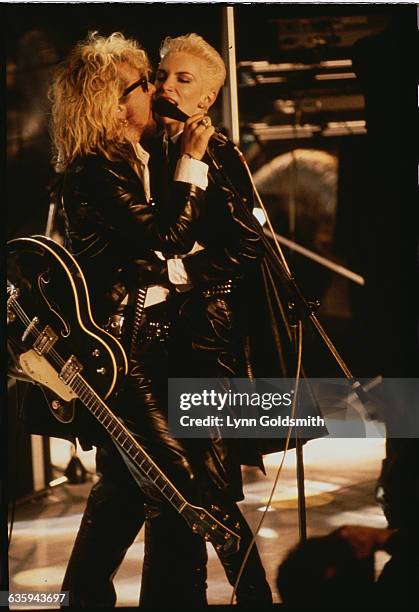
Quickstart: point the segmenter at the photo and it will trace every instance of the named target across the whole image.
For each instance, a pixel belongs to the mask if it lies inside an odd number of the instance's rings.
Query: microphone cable
[[[238,585],[244,570],[246,563],[271,505],[272,501],[284,464],[291,437],[292,429],[292,424],[288,429],[285,445],[283,452],[283,456],[277,471],[269,498],[247,550],[240,567],[239,572],[234,585],[230,601],[231,606],[233,604]],[[245,169],[251,184],[259,206],[264,211],[268,226],[271,231],[276,249],[278,258],[286,274],[292,279],[292,274],[280,245],[277,239],[267,211],[257,190],[252,176],[246,160],[240,149],[235,144],[231,143]],[[303,332],[303,326],[300,318],[296,324],[297,339],[296,340],[296,368],[294,390],[291,412],[291,419],[296,415],[299,386],[301,376],[304,372],[302,366]],[[214,155],[213,151],[209,150],[208,153],[211,160],[217,176],[220,174],[227,180],[228,187],[232,187],[232,192],[236,199],[239,197],[230,180],[225,176]],[[292,341],[292,334],[290,325],[283,308],[282,303],[275,290],[276,297],[284,323],[286,331],[290,341]],[[243,210],[251,216],[256,224],[257,222],[252,213],[243,205]],[[262,243],[274,252],[271,245],[266,245],[266,237],[262,234]],[[274,282],[269,271],[270,282]],[[259,229],[263,232],[262,228]]]
[[[251,551],[256,542],[256,539],[266,517],[266,515],[271,505],[272,501],[284,464],[291,437],[292,425],[288,428],[287,436],[285,440],[285,446],[283,452],[283,456],[277,471],[268,501],[254,533],[240,567],[239,572],[234,585],[230,601],[230,605],[234,605],[234,599],[240,579]],[[299,385],[301,373],[303,336],[302,323],[300,319],[297,324],[297,360],[293,400],[291,411],[291,418],[294,418],[296,413]]]

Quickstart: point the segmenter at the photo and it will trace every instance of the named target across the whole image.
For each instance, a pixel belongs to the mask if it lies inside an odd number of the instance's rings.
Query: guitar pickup
[[[39,335],[34,343],[33,348],[37,354],[41,356],[44,354],[49,352],[54,345],[58,339],[58,336],[48,324],[44,329]]]
[[[62,368],[59,374],[59,378],[66,384],[70,384],[72,380],[76,375],[79,372],[84,368],[74,355],[71,355]]]

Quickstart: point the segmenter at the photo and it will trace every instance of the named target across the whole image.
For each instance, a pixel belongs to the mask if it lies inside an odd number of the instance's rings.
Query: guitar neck
[[[172,505],[178,512],[182,512],[187,503],[185,499],[164,474],[153,460],[144,450],[121,421],[117,418],[104,402],[95,392],[79,373],[74,378],[70,385],[73,390],[88,409],[106,430],[117,444],[129,457],[134,464],[144,475],[147,479],[151,480],[162,494]]]
[[[69,363],[70,378],[67,385],[75,392],[77,396],[94,416],[103,426],[120,448],[127,454],[134,464],[148,479],[152,481],[165,498],[166,498],[179,513],[188,505],[185,499],[160,469],[150,456],[143,449],[124,425],[113,413],[82,376],[77,372],[71,379],[71,370],[72,364],[70,358]],[[8,280],[8,292],[9,296],[7,304],[8,313],[18,316],[25,328],[24,336],[33,337],[37,341],[43,336],[37,327],[38,320],[35,318],[31,321],[18,301],[19,293]],[[59,360],[58,356],[54,356],[57,366],[65,368],[67,364]],[[50,348],[43,347],[42,351],[49,352]]]

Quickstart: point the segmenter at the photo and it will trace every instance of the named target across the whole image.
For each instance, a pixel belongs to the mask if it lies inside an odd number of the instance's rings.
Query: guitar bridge
[[[66,384],[70,384],[71,382],[78,372],[79,372],[84,368],[74,355],[71,355],[60,371],[59,378]]]
[[[39,335],[34,343],[33,348],[37,354],[41,356],[44,354],[49,352],[54,345],[58,339],[58,336],[48,324],[44,329]]]

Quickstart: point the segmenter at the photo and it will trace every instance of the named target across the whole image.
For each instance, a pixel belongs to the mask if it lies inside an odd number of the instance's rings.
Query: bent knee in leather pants
[[[92,488],[66,571],[62,587],[63,591],[69,591],[70,606],[83,608],[100,607],[113,607],[116,602],[116,593],[112,581],[125,556],[127,550],[134,541],[144,522],[144,497],[134,482],[130,485],[122,480],[118,482],[102,478]]]
[[[206,566],[207,557],[205,543],[201,537],[194,534],[180,515],[167,518],[167,509],[153,504],[146,504],[146,541],[149,545],[145,552],[144,567],[148,574],[148,581],[143,584],[147,590],[147,596],[143,596],[142,601],[151,601],[150,597],[166,597],[158,594],[161,577],[164,570],[169,573],[174,584],[182,585],[187,575],[188,583],[192,591],[190,595],[200,602],[206,587]],[[229,582],[233,587],[237,580],[241,566],[253,537],[250,527],[235,502],[224,499],[222,495],[214,494],[212,501],[216,504],[218,511],[214,511],[217,518],[225,521],[227,526],[238,531],[241,537],[240,547],[237,552],[227,555],[220,553],[219,557]],[[243,606],[270,605],[272,601],[272,594],[256,545],[253,544],[236,590],[236,602]],[[210,513],[212,508],[207,504]],[[229,519],[223,519],[227,514]]]

